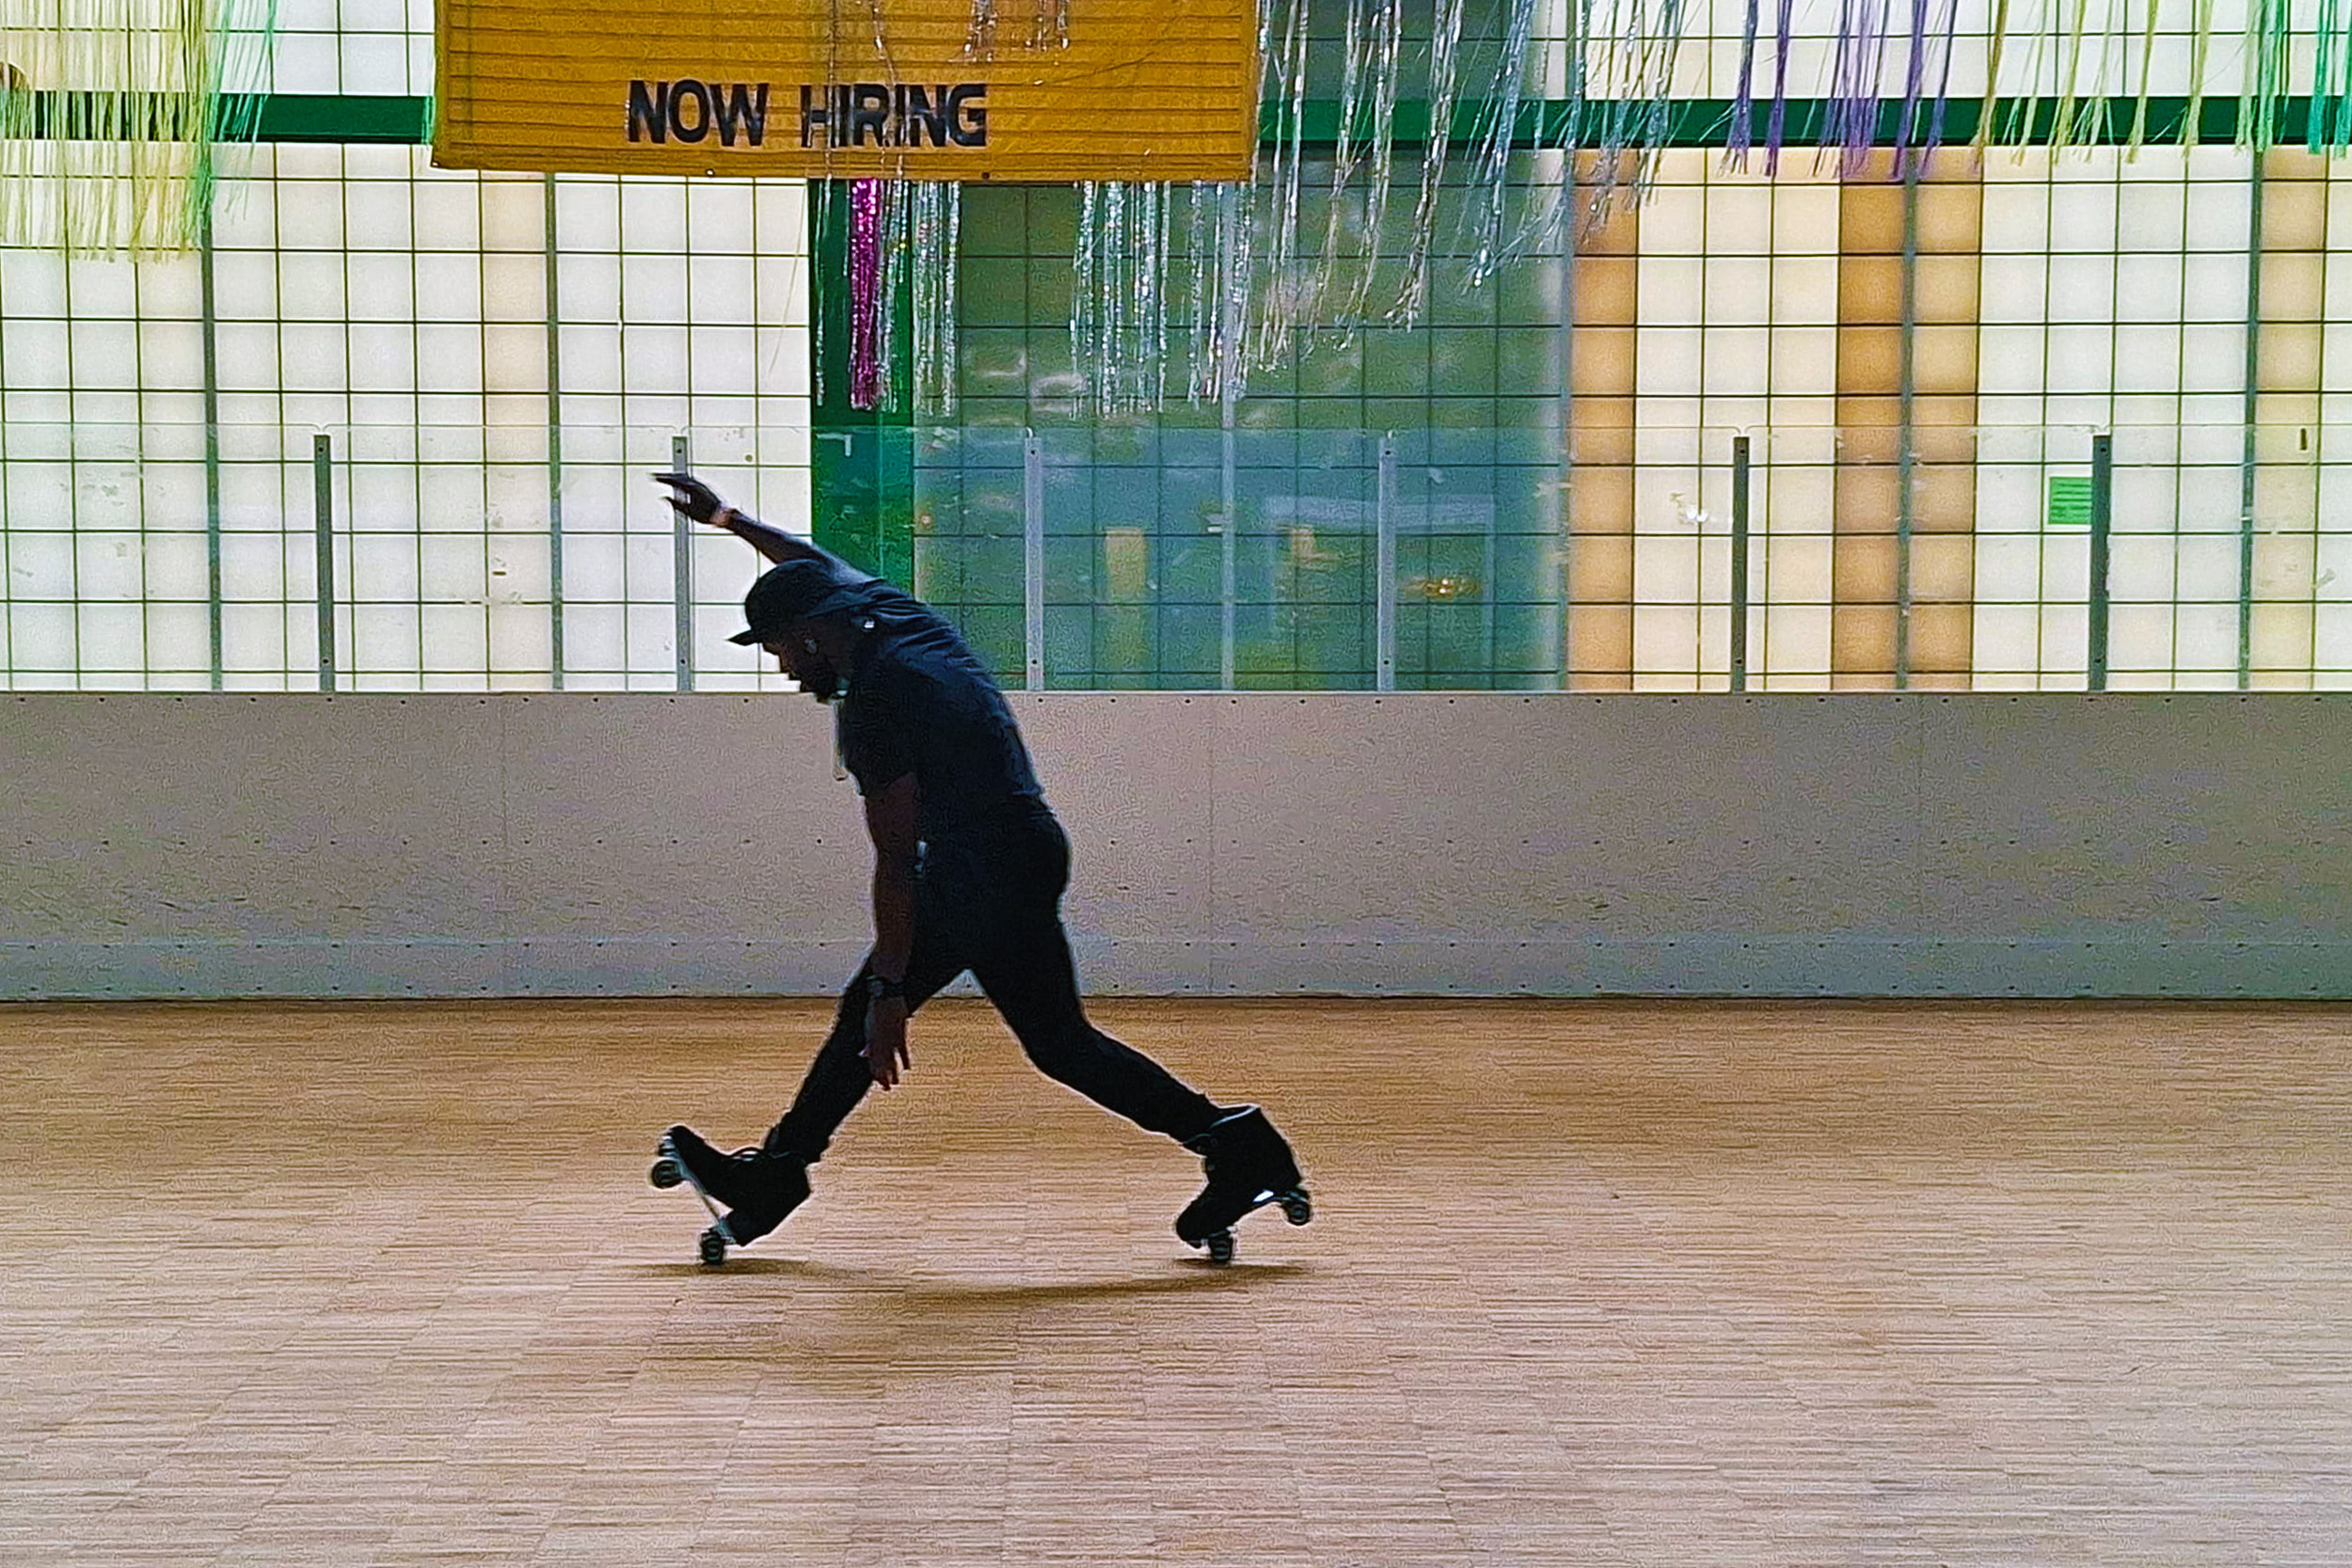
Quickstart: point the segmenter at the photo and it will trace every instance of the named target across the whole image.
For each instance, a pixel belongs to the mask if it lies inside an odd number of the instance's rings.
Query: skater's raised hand
[[[863,1053],[874,1081],[885,1090],[896,1087],[901,1069],[912,1066],[905,1038],[909,1014],[904,997],[893,996],[876,999],[868,1005],[866,1022],[866,1043]]]
[[[671,487],[672,493],[667,499],[674,509],[695,522],[723,526],[719,519],[727,508],[716,492],[705,483],[687,473],[671,471],[653,475],[656,481]]]

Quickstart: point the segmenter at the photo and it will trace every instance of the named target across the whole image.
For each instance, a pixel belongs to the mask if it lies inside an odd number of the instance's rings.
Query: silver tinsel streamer
[[[1246,334],[1248,321],[1254,215],[1253,187],[1238,182],[1195,186],[1195,199],[1199,209],[1195,229],[1204,260],[1196,263],[1194,372],[1188,394],[1193,402],[1229,402],[1240,398],[1246,371]]]
[[[1558,255],[1576,210],[1577,157],[1581,142],[1581,121],[1585,104],[1586,50],[1592,32],[1594,0],[1568,0],[1563,8],[1567,36],[1560,41],[1558,62],[1562,71],[1563,113],[1553,133],[1541,136],[1536,144],[1559,160],[1555,179],[1538,181],[1525,189],[1531,204],[1502,251],[1498,264],[1534,255]]]
[[[1224,275],[1221,283],[1220,325],[1221,345],[1217,397],[1230,404],[1244,395],[1247,367],[1245,336],[1255,261],[1255,203],[1249,199],[1249,188],[1235,182],[1226,185],[1219,217],[1225,234],[1220,247]]]
[[[1606,218],[1621,178],[1625,150],[1631,136],[1633,95],[1640,75],[1646,24],[1644,0],[1610,0],[1609,25],[1604,36],[1604,60],[1600,74],[1604,96],[1610,106],[1595,169],[1594,191],[1586,221],[1595,225]]]
[[[877,58],[882,62],[883,81],[894,83],[901,80],[886,40],[884,20],[882,8],[882,0],[866,0],[873,34],[873,41]]]
[[[909,344],[912,404],[917,419],[931,414],[939,392],[939,368],[934,339],[941,269],[937,263],[942,238],[936,195],[939,182],[912,182],[908,242],[910,246],[911,341]]]
[[[913,214],[913,349],[915,410],[919,417],[944,417],[953,413],[956,402],[956,285],[960,242],[960,184],[949,182],[914,182]]]
[[[1301,280],[1296,277],[1296,234],[1304,145],[1310,0],[1290,0],[1279,80],[1289,97],[1290,135],[1277,149],[1277,163],[1269,197],[1273,204],[1265,281],[1259,317],[1255,361],[1262,365],[1278,364],[1286,354],[1294,323],[1312,307],[1301,298]]]
[[[1171,185],[1157,186],[1158,199],[1155,227],[1153,276],[1162,281],[1154,295],[1153,341],[1151,346],[1152,386],[1149,406],[1156,410],[1165,402],[1167,383],[1168,298],[1166,281],[1172,258],[1168,244],[1174,189]]]
[[[1194,402],[1215,395],[1214,355],[1216,309],[1216,277],[1210,253],[1211,234],[1207,212],[1221,185],[1194,182],[1188,192],[1186,232],[1189,293],[1192,312],[1189,327],[1191,352],[1187,399]]]
[[[956,405],[961,370],[957,324],[960,310],[959,284],[961,244],[961,183],[947,182],[942,185],[945,227],[939,299],[937,339],[941,393],[936,403],[942,413],[951,413]]]
[[[1070,21],[1069,0],[1031,0],[1031,27],[1027,47],[1033,51],[1068,47]]]
[[[1569,36],[1565,41],[1563,59],[1565,77],[1565,110],[1561,131],[1552,146],[1562,155],[1561,190],[1536,231],[1528,235],[1528,246],[1570,248],[1576,210],[1577,163],[1582,141],[1582,120],[1586,105],[1587,53],[1592,33],[1594,0],[1573,0],[1568,8]]]
[[[1131,408],[1157,409],[1163,397],[1166,344],[1165,285],[1167,260],[1166,212],[1169,187],[1162,183],[1145,183],[1137,186],[1138,212],[1134,230],[1136,256],[1136,287],[1135,381]]]
[[[1072,280],[1070,342],[1073,372],[1078,381],[1080,398],[1097,393],[1092,372],[1100,351],[1097,341],[1099,326],[1095,280],[1103,239],[1100,223],[1101,182],[1088,182],[1079,183],[1079,212]]]
[[[1389,315],[1391,321],[1404,325],[1417,325],[1426,305],[1430,253],[1457,87],[1458,45],[1463,15],[1463,0],[1438,0],[1438,13],[1430,47],[1429,84],[1429,128],[1422,159],[1421,185],[1408,244],[1404,282]]]
[[[1327,300],[1341,261],[1341,233],[1349,190],[1359,156],[1353,134],[1365,78],[1364,56],[1369,40],[1370,24],[1366,11],[1367,0],[1348,0],[1342,77],[1326,226],[1319,261],[1311,292],[1317,301]]]
[[[962,53],[965,57],[979,60],[993,60],[995,56],[998,18],[997,0],[972,0],[967,35]]]
[[[1474,221],[1470,262],[1466,282],[1475,289],[1491,280],[1502,259],[1509,163],[1519,104],[1527,75],[1529,55],[1540,0],[1512,0],[1499,68],[1498,80],[1475,160],[1476,178],[1483,189],[1482,198],[1464,216]]]
[[[1281,104],[1289,119],[1248,182],[1192,184],[1178,215],[1172,188],[1118,182],[1083,184],[1070,320],[1077,396],[1103,413],[1160,405],[1168,391],[1165,366],[1172,337],[1190,339],[1184,394],[1195,402],[1241,397],[1250,369],[1282,365],[1307,329],[1327,325],[1351,333],[1375,311],[1394,325],[1414,325],[1427,315],[1454,117],[1463,91],[1465,0],[1436,0],[1426,70],[1427,129],[1409,224],[1396,224],[1395,111],[1418,83],[1405,83],[1403,0],[1346,0],[1339,79],[1328,212],[1319,236],[1298,233],[1307,158],[1305,114],[1312,0],[1258,0],[1262,100]],[[1484,286],[1509,261],[1556,243],[1570,221],[1598,221],[1620,194],[1636,198],[1656,173],[1688,0],[1565,0],[1568,34],[1556,59],[1567,115],[1542,141],[1563,163],[1556,200],[1533,199],[1516,220],[1509,184],[1513,144],[1539,45],[1537,0],[1506,0],[1492,95],[1465,158],[1476,190],[1451,229],[1467,259],[1464,285]],[[1402,277],[1392,302],[1371,305],[1383,248],[1402,248]],[[1588,184],[1576,179],[1588,109],[1595,128]],[[974,0],[974,37],[977,39],[1001,0]],[[1176,268],[1169,240],[1180,221],[1186,261]],[[1066,15],[1066,0],[1031,0],[1034,19],[1050,4]]]
[[[1104,257],[1099,272],[1103,286],[1102,318],[1104,323],[1100,357],[1089,370],[1098,409],[1106,412],[1119,406],[1126,360],[1124,336],[1129,328],[1133,274],[1133,250],[1127,231],[1129,182],[1109,182],[1104,191]]]
[[[1080,185],[1080,236],[1073,257],[1071,339],[1075,400],[1100,416],[1160,407],[1164,402],[1168,344],[1170,186],[1108,181]],[[1203,244],[1193,263],[1197,280],[1209,251]]]
[[[1350,324],[1359,320],[1373,284],[1385,235],[1393,180],[1393,124],[1402,60],[1402,0],[1376,0],[1369,24],[1370,66],[1373,82],[1371,110],[1374,136],[1367,159],[1365,239],[1362,263],[1351,282],[1341,309]]]
[[[1645,41],[1645,63],[1647,106],[1634,174],[1635,198],[1650,185],[1662,156],[1671,119],[1676,58],[1679,49],[1684,23],[1683,0],[1662,0],[1654,24],[1649,28]]]

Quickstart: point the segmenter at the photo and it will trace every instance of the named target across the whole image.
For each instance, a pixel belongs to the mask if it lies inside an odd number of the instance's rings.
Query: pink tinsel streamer
[[[852,408],[864,410],[876,407],[880,372],[879,287],[881,260],[881,209],[883,181],[863,178],[850,183],[850,228],[848,257],[850,288],[850,402]]]

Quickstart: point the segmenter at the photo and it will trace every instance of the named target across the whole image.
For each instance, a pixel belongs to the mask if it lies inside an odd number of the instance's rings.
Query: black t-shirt
[[[982,848],[1009,827],[1045,812],[1043,796],[1009,709],[997,687],[951,626],[909,597],[900,603],[874,606],[879,625],[859,649],[838,716],[842,759],[863,795],[871,796],[912,771],[920,800],[918,833],[930,851]]]

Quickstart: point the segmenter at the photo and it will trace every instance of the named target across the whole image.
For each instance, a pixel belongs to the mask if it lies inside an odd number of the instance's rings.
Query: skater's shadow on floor
[[[758,1258],[733,1257],[716,1268],[695,1262],[636,1263],[629,1266],[632,1272],[650,1277],[721,1279],[748,1275],[782,1275],[832,1284],[843,1285],[881,1283],[871,1271],[841,1267],[805,1259],[770,1257]]]
[[[996,1282],[917,1284],[901,1292],[908,1306],[964,1308],[1079,1303],[1118,1298],[1241,1288],[1305,1275],[1314,1271],[1298,1263],[1216,1265],[1184,1259],[1165,1275],[1061,1281]]]
[[[867,1389],[898,1375],[893,1367],[900,1347],[920,1347],[919,1366],[954,1358],[961,1344],[1000,1345],[1005,1334],[1050,1321],[1059,1333],[1097,1316],[1170,1311],[1184,1317],[1214,1301],[1242,1302],[1254,1291],[1314,1276],[1321,1270],[1302,1263],[1214,1265],[1179,1260],[1151,1274],[1059,1279],[961,1279],[888,1270],[847,1268],[787,1259],[743,1259],[712,1271],[694,1264],[644,1265],[643,1277],[671,1279],[697,1274],[702,1290],[680,1290],[678,1299],[725,1300],[756,1312],[775,1309],[777,1337],[731,1335],[711,1344],[708,1353],[779,1370],[805,1386]],[[1143,1304],[1155,1298],[1168,1305],[1156,1309]]]
[[[1218,1266],[1202,1259],[1179,1259],[1168,1273],[1110,1278],[1085,1278],[1063,1281],[959,1281],[907,1277],[796,1259],[739,1258],[715,1270],[697,1263],[657,1263],[638,1265],[636,1271],[652,1277],[723,1279],[746,1276],[795,1279],[834,1287],[857,1287],[889,1293],[910,1308],[1013,1307],[1243,1288],[1307,1276],[1316,1271],[1303,1263],[1241,1263]]]

